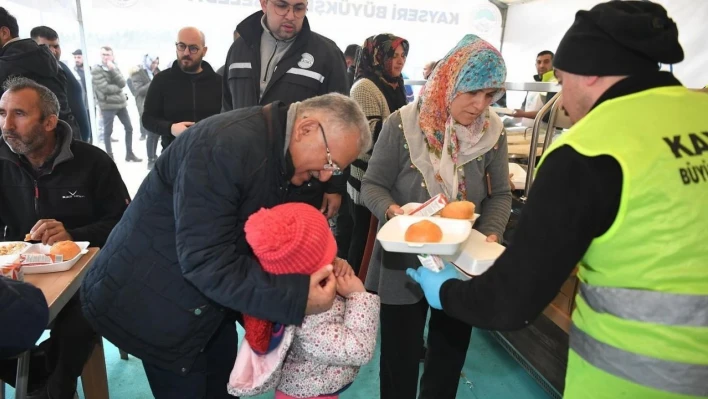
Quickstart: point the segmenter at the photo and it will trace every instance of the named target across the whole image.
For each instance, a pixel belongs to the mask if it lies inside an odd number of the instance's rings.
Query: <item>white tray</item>
[[[515,163],[509,163],[509,173],[515,175],[510,179],[514,185],[516,190],[525,190],[525,188],[527,173],[519,164]]]
[[[85,254],[88,253],[89,242],[75,242],[82,251],[72,259],[62,262],[49,265],[23,266],[22,269],[25,275],[46,273],[61,272],[71,269],[76,262]],[[33,244],[26,249],[23,253],[34,253],[49,254],[51,246],[40,244]]]
[[[4,265],[13,263],[17,258],[20,254],[27,250],[27,248],[32,245],[27,242],[20,241],[16,242],[0,242],[0,246],[15,244],[21,244],[25,246],[21,251],[14,254],[6,255],[0,255],[0,265]]]
[[[394,217],[385,224],[377,234],[377,238],[385,250],[390,252],[405,253],[439,255],[451,255],[457,252],[460,247],[466,240],[470,233],[472,224],[468,222],[469,221],[434,217],[422,217],[402,215]],[[443,237],[440,243],[410,243],[405,241],[405,232],[409,226],[423,220],[428,220],[439,225],[443,233]]]
[[[466,242],[461,246],[459,251],[450,256],[443,256],[444,260],[449,262],[456,266],[461,275],[468,279],[472,277],[481,275],[489,269],[500,255],[504,252],[505,247],[499,244],[492,242],[486,242],[486,236],[476,230],[472,230]]]
[[[513,115],[515,111],[514,109],[499,107],[490,107],[490,109],[498,114],[503,115]]]
[[[415,210],[423,204],[419,203],[411,202],[412,203],[408,203],[400,208],[404,211],[404,215],[410,215],[411,212]],[[481,216],[481,215],[477,213],[475,213],[472,219],[467,219],[471,222],[477,221],[475,220]],[[442,217],[439,215],[435,215],[432,217],[438,218]],[[463,219],[456,219],[459,220],[465,220]]]

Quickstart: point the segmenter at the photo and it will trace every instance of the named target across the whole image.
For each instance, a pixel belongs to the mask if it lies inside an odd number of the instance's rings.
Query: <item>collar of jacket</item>
[[[277,43],[279,42],[290,43],[294,42],[299,34],[291,38],[286,40],[282,40],[275,37],[275,36],[266,25],[266,19],[265,14],[261,19],[261,26],[263,30],[263,32],[267,31],[268,35],[269,38],[273,41]],[[261,37],[263,37],[262,34]]]
[[[52,171],[59,165],[65,162],[71,161],[74,157],[71,147],[73,137],[70,126],[65,122],[59,119],[55,132],[56,138],[59,144],[59,150],[54,159],[51,169]],[[0,160],[4,160],[19,164],[21,164],[22,158],[27,159],[22,155],[15,154],[3,140],[0,143]]]
[[[4,47],[11,43],[21,40],[21,39],[19,36],[11,39],[2,46],[3,47]]]
[[[616,98],[655,88],[669,86],[678,86],[682,85],[680,81],[673,76],[670,72],[662,71],[658,71],[643,75],[636,75],[630,76],[616,83],[604,92],[596,102],[592,108],[593,109],[603,102]]]
[[[276,101],[272,103],[272,114],[274,134],[278,135],[276,141],[275,152],[282,155],[282,148],[290,143],[285,143],[285,141],[287,136],[286,131],[289,106],[280,101]],[[289,183],[294,174],[295,170],[289,150],[287,150],[284,157],[277,157],[281,160],[280,167],[284,172],[287,181]]]
[[[201,68],[202,66],[203,71],[197,74],[190,74],[185,72],[180,68],[179,64],[179,60],[175,60],[172,65],[171,68],[175,74],[182,77],[186,79],[190,79],[193,77],[198,80],[208,76],[216,73],[208,62],[202,61]]]
[[[261,22],[265,14],[261,10],[244,19],[237,27],[237,30],[241,37],[249,47],[260,47],[261,36],[264,30]],[[297,48],[306,43],[310,36],[311,31],[307,17],[305,16],[301,30],[296,37],[291,51],[295,48]]]

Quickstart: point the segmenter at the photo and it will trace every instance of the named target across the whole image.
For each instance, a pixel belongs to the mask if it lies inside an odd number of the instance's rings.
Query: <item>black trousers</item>
[[[368,208],[362,205],[357,205],[352,201],[350,199],[351,212],[353,224],[352,229],[351,238],[347,260],[357,274],[362,266],[361,264],[366,246],[368,237],[371,217],[371,213]]]
[[[132,140],[133,130],[127,108],[123,108],[118,110],[101,110],[103,122],[103,135],[104,145],[107,153],[112,154],[111,135],[113,131],[113,123],[116,115],[124,127],[125,133],[126,156],[132,153]]]
[[[139,111],[140,125],[141,135],[146,136],[146,146],[148,161],[152,160],[154,161],[157,157],[156,153],[159,140],[160,136],[147,130],[143,125],[142,121],[143,111]]]
[[[180,375],[171,371],[162,369],[143,361],[143,365],[153,394],[156,399],[235,399],[227,391],[227,383],[236,358],[238,339],[234,319],[223,322],[203,351],[197,358],[189,373],[185,375]]]
[[[428,302],[424,299],[414,305],[381,305],[381,315],[380,399],[415,399],[417,394],[420,357],[420,344],[423,338],[428,308]],[[471,326],[450,317],[442,311],[431,309],[431,315],[428,327],[427,352],[420,384],[420,399],[450,399],[455,398],[471,335]]]
[[[153,160],[153,161],[157,159],[157,148],[160,136],[152,132],[146,131],[147,137],[146,143],[148,160]]]
[[[77,379],[81,374],[85,364],[91,354],[95,344],[97,336],[83,315],[78,292],[69,301],[55,319],[50,338],[40,344],[38,350],[34,350],[30,362],[30,389],[35,389],[42,385],[40,380],[47,379],[46,389],[52,399],[73,399],[77,385]],[[0,360],[0,379],[8,383],[14,384],[16,377],[17,360]]]
[[[348,194],[343,194],[341,203],[336,220],[336,231],[337,253],[337,257],[348,260],[349,251],[353,226],[353,222],[351,212],[351,200]]]

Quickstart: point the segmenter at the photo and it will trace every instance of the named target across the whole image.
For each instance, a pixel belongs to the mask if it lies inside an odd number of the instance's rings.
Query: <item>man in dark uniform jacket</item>
[[[289,104],[327,93],[336,92],[349,96],[349,86],[343,54],[333,41],[312,31],[306,18],[307,4],[306,0],[261,0],[262,11],[256,12],[241,22],[236,28],[240,36],[231,46],[226,60],[223,81],[223,107],[224,111],[281,101]],[[338,212],[342,197],[346,192],[346,176],[334,176],[328,183],[312,181],[299,188],[300,200],[321,209],[331,218]]]

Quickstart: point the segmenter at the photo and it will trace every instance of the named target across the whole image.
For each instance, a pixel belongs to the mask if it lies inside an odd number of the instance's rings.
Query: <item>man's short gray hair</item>
[[[19,76],[15,76],[6,80],[3,86],[4,91],[7,92],[15,93],[21,90],[28,89],[35,91],[39,98],[39,105],[41,116],[41,120],[44,121],[48,116],[52,115],[59,116],[60,104],[55,94],[48,88],[30,79]]]
[[[300,103],[298,111],[299,116],[308,111],[324,111],[327,113],[326,122],[335,127],[326,132],[335,135],[352,128],[356,129],[359,133],[359,138],[358,142],[360,149],[360,154],[365,154],[371,149],[372,143],[372,139],[370,129],[365,115],[358,103],[348,97],[338,93],[331,93],[305,100]]]

